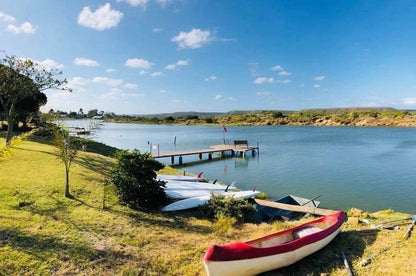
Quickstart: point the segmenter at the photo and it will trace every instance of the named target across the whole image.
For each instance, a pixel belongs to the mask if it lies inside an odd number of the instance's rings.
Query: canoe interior
[[[289,231],[278,232],[272,235],[253,240],[245,243],[253,247],[262,248],[271,247],[290,242],[294,241],[294,240],[302,238],[308,235],[314,234],[322,231],[336,223],[336,221],[322,221],[324,222],[319,222],[308,225],[300,228],[289,229]]]
[[[276,220],[296,220],[306,215],[304,214],[306,213],[284,210],[260,205],[256,205],[256,211],[259,218],[259,222],[270,222]],[[320,203],[319,201],[311,201],[308,199],[291,195],[289,195],[274,201],[276,202],[293,205],[302,206],[315,207],[319,207]]]

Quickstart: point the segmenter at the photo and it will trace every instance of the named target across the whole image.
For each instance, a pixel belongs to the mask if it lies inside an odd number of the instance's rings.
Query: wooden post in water
[[[174,140],[174,145],[176,145],[176,139],[177,137],[175,135]]]

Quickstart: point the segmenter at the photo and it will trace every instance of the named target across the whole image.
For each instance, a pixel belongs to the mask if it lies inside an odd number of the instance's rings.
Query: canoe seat
[[[322,229],[318,227],[314,226],[306,226],[301,228],[294,230],[293,232],[293,238],[295,239],[299,239],[317,232],[322,231]]]

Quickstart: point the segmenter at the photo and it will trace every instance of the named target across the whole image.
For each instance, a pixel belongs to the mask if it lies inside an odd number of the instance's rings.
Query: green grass
[[[10,149],[10,155],[0,162],[0,275],[52,275],[70,274],[83,275],[205,275],[201,259],[209,245],[249,240],[285,228],[291,227],[305,221],[269,224],[246,224],[231,228],[220,234],[213,223],[200,218],[198,211],[167,214],[135,211],[119,205],[112,186],[106,186],[106,209],[102,210],[103,184],[108,175],[113,159],[93,152],[81,152],[70,172],[70,190],[75,199],[64,198],[64,166],[54,153],[54,148],[48,141],[40,139],[30,139],[14,144]],[[293,275],[326,272],[336,275],[346,275],[340,254],[342,249],[349,258],[357,275],[411,275],[415,273],[416,254],[414,249],[416,245],[416,232],[409,239],[377,257],[370,266],[363,268],[359,266],[359,261],[400,238],[405,231],[404,227],[398,231],[371,230],[366,226],[347,225],[333,242],[322,250],[289,267],[265,275]],[[371,220],[381,220],[403,216],[392,211],[372,215]],[[96,145],[95,152],[107,149],[101,145]],[[0,135],[0,144],[5,142]],[[111,156],[110,151],[104,153]]]

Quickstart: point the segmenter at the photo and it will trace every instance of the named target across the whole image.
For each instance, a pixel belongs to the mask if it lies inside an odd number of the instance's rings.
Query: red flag
[[[224,132],[227,132],[227,127],[226,129],[225,125],[222,125]]]

